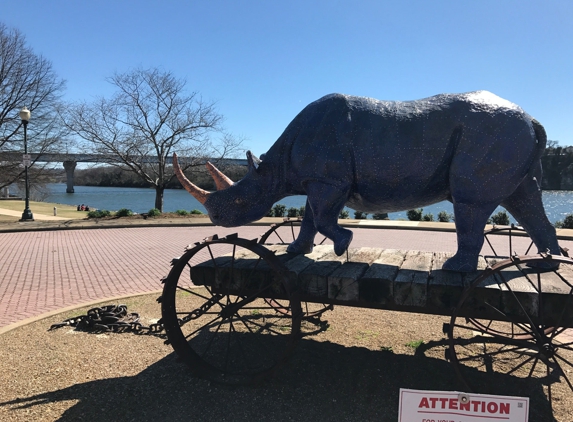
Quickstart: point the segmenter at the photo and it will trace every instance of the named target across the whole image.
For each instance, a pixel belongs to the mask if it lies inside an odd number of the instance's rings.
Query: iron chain
[[[78,330],[93,332],[131,332],[139,334],[147,334],[159,336],[165,336],[163,324],[160,322],[144,326],[140,321],[140,317],[138,313],[127,313],[127,305],[105,305],[107,306],[93,308],[88,310],[87,314],[67,319],[59,323],[53,324],[48,331],[67,326],[75,327]]]

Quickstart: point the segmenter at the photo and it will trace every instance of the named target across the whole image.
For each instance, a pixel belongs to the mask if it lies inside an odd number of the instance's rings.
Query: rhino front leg
[[[454,203],[454,211],[457,237],[458,249],[455,255],[444,263],[443,268],[445,270],[464,272],[471,272],[476,271],[479,256],[484,240],[483,233],[488,218],[498,205],[496,204],[464,204]]]
[[[287,252],[297,254],[306,254],[312,252],[314,244],[314,239],[317,232],[314,222],[314,218],[311,207],[307,198],[305,208],[305,212],[303,220],[301,224],[300,232],[295,241],[290,244],[287,249]]]
[[[352,231],[343,228],[338,225],[338,217],[340,213],[347,201],[349,190],[338,188],[332,185],[316,182],[311,182],[306,185],[307,199],[307,209],[305,213],[305,220],[308,212],[309,204],[312,213],[316,230],[333,241],[335,253],[339,256],[343,254],[348,249],[353,237]]]

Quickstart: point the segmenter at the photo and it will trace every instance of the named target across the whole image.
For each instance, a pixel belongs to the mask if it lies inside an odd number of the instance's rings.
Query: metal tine
[[[204,238],[204,239],[202,243],[207,243],[216,240],[220,239],[219,238],[217,234],[214,234],[214,235]]]

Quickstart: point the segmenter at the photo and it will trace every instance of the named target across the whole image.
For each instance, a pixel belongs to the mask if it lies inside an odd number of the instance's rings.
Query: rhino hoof
[[[299,244],[298,245],[296,241],[292,243],[287,247],[287,253],[298,254],[308,254],[312,252],[313,250],[313,245],[311,244],[310,246],[306,245]]]
[[[468,273],[477,271],[477,259],[472,259],[468,257],[461,257],[456,254],[445,262],[442,267],[442,270],[448,271],[463,272]]]
[[[348,248],[353,238],[353,233],[349,230],[345,230],[341,239],[334,244],[334,251],[337,256],[340,256],[344,254]]]

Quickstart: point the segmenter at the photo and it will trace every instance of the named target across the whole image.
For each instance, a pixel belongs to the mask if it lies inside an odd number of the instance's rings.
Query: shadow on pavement
[[[292,360],[270,380],[257,387],[225,387],[192,377],[186,367],[176,361],[173,353],[134,376],[91,381],[36,396],[25,397],[0,404],[12,409],[32,407],[46,402],[77,400],[76,404],[67,410],[59,420],[66,421],[116,420],[121,421],[247,421],[260,420],[277,421],[302,420],[325,421],[397,421],[400,388],[453,391],[461,387],[449,362],[423,355],[435,346],[443,348],[445,342],[436,342],[418,350],[416,355],[396,355],[389,351],[373,351],[358,347],[346,347],[333,343],[302,340]],[[492,387],[487,393],[513,395],[520,389],[518,378],[487,375],[476,371],[474,381]],[[556,421],[540,385],[530,391],[530,420]]]

